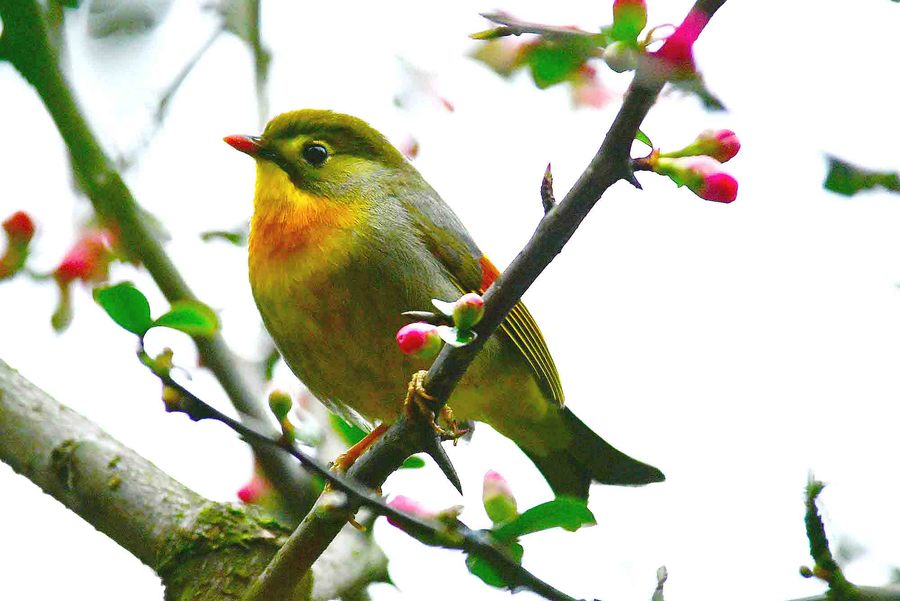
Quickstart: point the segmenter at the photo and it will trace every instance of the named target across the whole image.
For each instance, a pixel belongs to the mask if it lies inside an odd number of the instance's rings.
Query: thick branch
[[[7,57],[26,80],[33,86],[48,110],[69,150],[79,181],[98,214],[118,226],[129,253],[141,261],[169,301],[196,298],[142,216],[139,206],[85,120],[60,69],[57,55],[49,42],[39,5],[35,0],[0,0],[0,16],[3,22],[2,46]],[[258,422],[267,423],[267,415],[252,387],[241,376],[241,370],[220,335],[210,339],[194,338],[204,364],[213,372],[236,408]],[[279,488],[284,497],[297,505],[296,510],[304,512],[313,503],[312,489],[303,473],[286,457],[269,449],[258,449],[257,453],[269,481]]]
[[[215,599],[235,598],[263,568],[286,539],[287,530],[251,511],[209,501],[179,483],[77,413],[61,405],[0,361],[0,458],[161,575],[169,598]],[[313,599],[326,600],[386,577],[386,558],[367,536],[349,530],[314,567]],[[309,599],[308,591],[295,599]],[[302,592],[308,581],[298,587]]]
[[[631,145],[643,120],[656,100],[665,82],[657,77],[642,75],[648,65],[641,65],[626,94],[622,105],[597,153],[564,199],[544,215],[532,237],[506,270],[485,293],[485,315],[475,329],[478,334],[476,341],[464,347],[445,346],[429,371],[426,386],[429,393],[438,400],[437,410],[444,404],[479,351],[523,294],[562,249],[593,206],[607,189],[619,180],[633,181],[630,154]],[[422,450],[420,424],[412,423],[403,415],[389,429],[349,470],[348,474],[370,487],[380,487],[389,475],[398,468],[409,455]],[[308,568],[312,560],[321,553],[340,530],[343,520],[333,512],[321,514],[314,512],[303,521],[277,556],[268,574],[279,564],[284,571],[290,568],[299,573]],[[692,10],[704,12],[711,17],[726,0],[697,0]],[[303,549],[289,562],[284,556],[290,549]]]

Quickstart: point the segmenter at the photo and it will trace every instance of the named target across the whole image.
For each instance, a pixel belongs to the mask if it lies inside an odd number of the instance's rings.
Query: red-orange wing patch
[[[486,256],[482,255],[479,261],[482,271],[482,276],[481,285],[478,291],[482,295],[487,289],[497,278],[500,274],[499,270],[496,268]]]

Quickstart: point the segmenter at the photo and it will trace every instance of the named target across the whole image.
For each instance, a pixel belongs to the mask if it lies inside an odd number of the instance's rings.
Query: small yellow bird
[[[264,322],[287,364],[316,396],[359,425],[390,424],[400,415],[410,376],[430,363],[399,352],[394,335],[407,323],[403,311],[429,309],[432,297],[451,301],[470,291],[483,292],[499,273],[478,248],[458,218],[417,171],[380,133],[358,118],[321,110],[300,110],[279,115],[270,121],[262,136],[228,136],[225,142],[256,159],[257,175],[249,245],[249,271],[252,290]],[[482,349],[449,400],[456,418],[484,422],[514,441],[536,465],[556,493],[586,498],[591,480],[609,484],[639,485],[664,480],[661,471],[623,454],[595,434],[566,407],[557,371],[538,326],[520,302]]]

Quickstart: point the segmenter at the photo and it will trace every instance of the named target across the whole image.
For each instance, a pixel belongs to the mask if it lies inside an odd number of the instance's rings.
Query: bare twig
[[[196,298],[142,216],[139,206],[110,159],[104,152],[80,110],[61,72],[56,53],[48,40],[40,6],[36,0],[0,0],[0,14],[4,27],[2,37],[4,50],[8,59],[37,92],[54,121],[71,155],[74,169],[85,192],[99,216],[117,225],[129,252],[143,264],[169,301]],[[242,413],[264,424],[267,415],[251,385],[242,377],[240,368],[220,335],[209,339],[198,337],[194,339],[204,365],[212,371],[235,407]],[[312,505],[314,492],[304,473],[283,455],[266,448],[258,451],[258,457],[267,477],[301,515]]]
[[[456,348],[446,345],[429,370],[426,383],[427,393],[437,399],[434,410],[440,410],[476,355],[526,290],[561,250],[602,194],[618,180],[632,180],[630,149],[638,129],[666,82],[658,77],[641,77],[646,66],[642,65],[633,79],[622,105],[597,153],[564,199],[540,221],[532,237],[506,270],[485,293],[485,315],[474,329],[479,336],[471,344]],[[415,442],[422,439],[419,426],[402,415],[382,437],[348,469],[348,475],[373,488],[378,487],[412,454],[422,449]],[[296,574],[302,573],[340,530],[344,522],[332,516],[322,516],[312,513],[297,528],[282,552],[290,548],[304,549],[290,566]],[[700,11],[711,17],[726,0],[697,0],[691,11]]]
[[[390,518],[412,536],[432,544],[473,554],[488,562],[504,577],[511,587],[530,590],[554,601],[574,601],[570,597],[534,576],[512,558],[484,532],[473,530],[457,520],[452,523],[424,519],[391,507],[382,498],[351,478],[340,475],[299,449],[291,440],[284,437],[271,438],[224,414],[208,404],[170,377],[166,369],[155,368],[153,359],[140,350],[139,357],[168,388],[177,393],[166,398],[166,410],[186,413],[193,421],[214,420],[226,425],[248,442],[257,446],[263,445],[282,450],[294,457],[309,471],[330,483],[332,488],[346,495],[344,502],[335,502],[334,497],[324,497],[303,522],[313,522],[319,519],[335,518],[343,523],[362,505],[378,514]],[[245,601],[258,601],[281,598],[285,592],[296,587],[297,581],[295,561],[298,555],[306,558],[306,549],[289,546],[281,549],[245,597]],[[307,557],[310,566],[320,555]]]

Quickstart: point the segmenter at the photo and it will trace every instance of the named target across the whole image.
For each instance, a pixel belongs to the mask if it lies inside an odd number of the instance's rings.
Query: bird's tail
[[[564,407],[561,411],[561,416],[571,439],[566,447],[541,456],[522,448],[545,478],[556,495],[566,495],[586,499],[590,483],[594,481],[605,484],[618,485],[641,485],[665,480],[665,476],[659,469],[632,458],[612,446],[595,433],[568,409]]]

